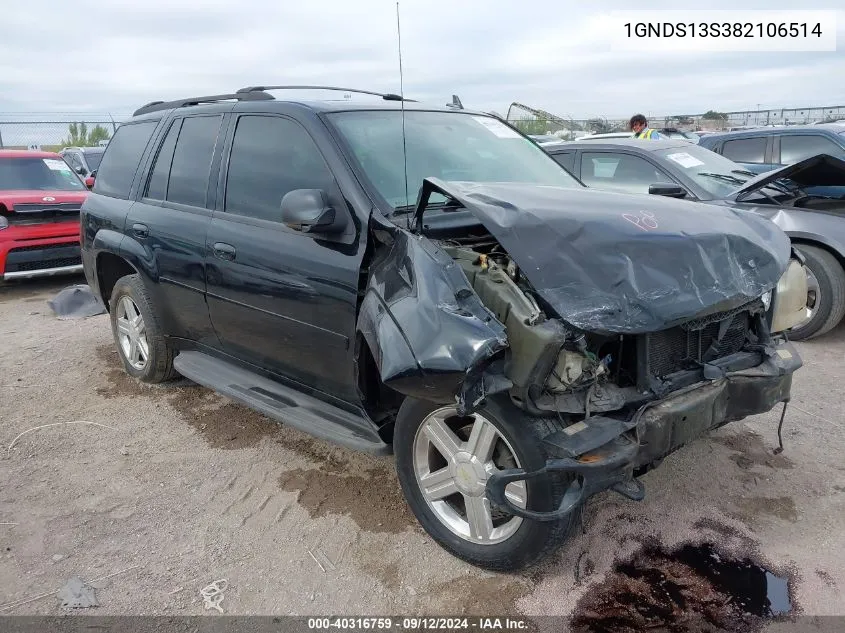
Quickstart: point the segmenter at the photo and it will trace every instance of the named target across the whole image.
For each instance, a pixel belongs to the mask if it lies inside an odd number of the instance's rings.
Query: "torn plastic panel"
[[[481,302],[459,266],[453,259],[426,238],[395,229],[389,244],[380,247],[371,266],[367,289],[360,310],[357,328],[369,346],[383,383],[400,393],[441,404],[458,402],[462,414],[468,412],[487,394],[508,389],[511,385],[495,362],[496,356],[508,346],[505,328]]]
[[[635,334],[662,330],[689,319],[734,308],[752,301],[774,287],[787,267],[790,253],[790,240],[776,225],[750,212],[654,196],[640,197],[586,189],[573,189],[510,183],[483,184],[425,179],[414,218],[415,231],[420,233],[423,213],[432,192],[442,193],[476,216],[516,262],[541,299],[561,318],[576,327],[588,332]]]

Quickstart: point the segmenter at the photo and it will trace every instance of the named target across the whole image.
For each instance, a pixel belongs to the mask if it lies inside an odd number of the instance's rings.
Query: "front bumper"
[[[594,416],[545,438],[545,448],[554,458],[548,460],[544,468],[530,472],[519,469],[499,471],[490,476],[487,485],[487,496],[495,504],[514,515],[549,522],[563,518],[596,493],[611,489],[637,501],[644,497],[644,486],[633,477],[634,469],[655,462],[708,432],[729,422],[769,411],[779,403],[789,401],[793,374],[803,363],[790,342],[767,346],[765,352],[749,352],[737,355],[736,366],[748,366],[746,355],[757,354],[762,361],[747,369],[728,371],[716,379],[698,383],[671,393],[665,398],[648,402],[627,418]],[[505,497],[505,488],[510,482],[546,476],[550,473],[562,473],[570,476],[571,484],[556,510],[547,512],[527,510],[517,507]]]
[[[7,281],[15,279],[25,279],[66,274],[77,274],[83,271],[78,237],[38,240],[22,242],[8,242],[0,245],[0,279]]]

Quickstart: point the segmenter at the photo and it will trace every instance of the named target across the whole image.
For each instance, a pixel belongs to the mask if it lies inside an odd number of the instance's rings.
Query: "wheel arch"
[[[833,255],[845,272],[845,251],[830,242],[821,236],[803,233],[795,233],[787,232],[792,244],[800,249],[801,245],[817,247]]]
[[[96,262],[96,272],[100,296],[107,310],[110,311],[110,300],[113,289],[117,281],[124,276],[137,273],[137,269],[128,262],[125,258],[110,252],[102,252],[97,255]]]

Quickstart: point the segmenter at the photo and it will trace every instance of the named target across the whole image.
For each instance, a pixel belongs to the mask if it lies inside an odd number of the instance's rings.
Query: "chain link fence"
[[[719,131],[775,125],[802,125],[845,120],[845,105],[835,106],[819,106],[785,109],[766,109],[684,115],[648,115],[649,125],[655,128],[672,127],[684,130],[696,130]],[[628,119],[608,118],[601,116],[583,119],[555,115],[514,101],[509,108],[506,119],[512,124],[529,134],[553,134],[563,137],[575,137],[588,133],[627,132]]]
[[[39,149],[47,151],[57,151],[67,146],[93,146],[105,144],[111,137],[125,116],[113,116],[109,114],[89,115],[25,114],[0,114],[0,149]]]

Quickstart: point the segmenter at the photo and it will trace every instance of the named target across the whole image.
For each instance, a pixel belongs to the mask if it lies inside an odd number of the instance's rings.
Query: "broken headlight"
[[[760,296],[763,303],[765,309],[767,313],[771,305],[772,292],[771,290]]]
[[[791,259],[786,271],[780,279],[771,297],[770,320],[770,329],[772,333],[782,332],[796,326],[806,320],[807,316],[806,306],[808,289],[807,282],[807,273],[805,268],[797,259]]]

